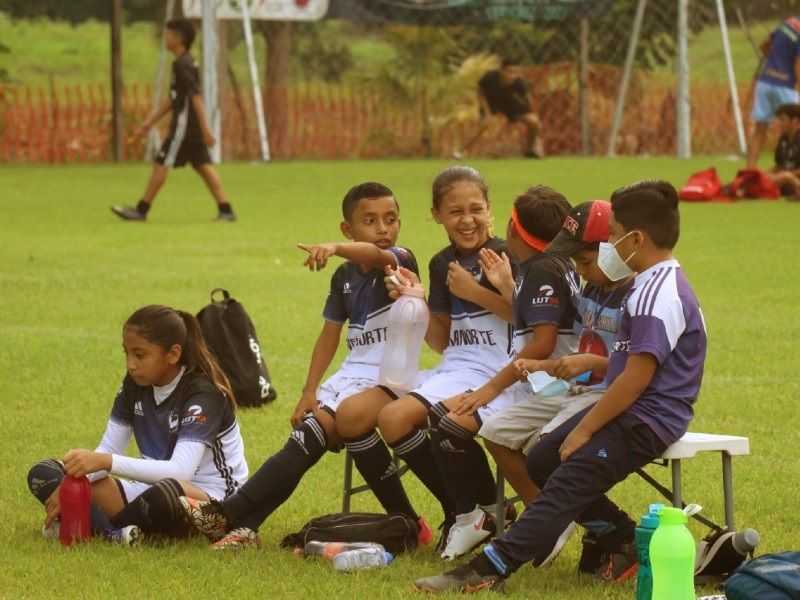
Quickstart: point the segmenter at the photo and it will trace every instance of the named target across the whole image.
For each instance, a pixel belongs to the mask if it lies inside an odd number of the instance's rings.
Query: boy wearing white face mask
[[[608,389],[596,405],[574,416],[532,448],[527,463],[531,478],[543,491],[506,533],[486,546],[470,563],[441,575],[416,581],[417,588],[432,591],[467,591],[473,589],[500,589],[511,574],[528,561],[539,567],[551,553],[562,533],[572,521],[585,525],[599,521],[614,524],[617,534],[598,547],[598,560],[607,565],[608,579],[621,581],[635,573],[632,520],[605,495],[612,487],[659,456],[686,432],[701,385],[707,343],[705,326],[699,303],[672,251],[679,237],[678,193],[668,182],[642,182],[616,191],[611,197],[612,209],[609,244],[599,246],[598,265],[612,281],[639,272],[625,301],[619,331],[609,362],[606,379]]]

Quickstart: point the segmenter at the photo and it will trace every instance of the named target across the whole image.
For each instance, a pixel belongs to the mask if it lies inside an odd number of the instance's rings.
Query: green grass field
[[[338,239],[339,202],[347,187],[361,180],[376,179],[391,185],[400,199],[404,221],[400,241],[415,250],[422,264],[447,241],[428,215],[430,180],[445,162],[394,162],[227,164],[220,171],[241,218],[237,224],[212,225],[213,207],[198,179],[187,169],[173,174],[146,225],[119,223],[108,210],[108,204],[136,200],[148,172],[144,165],[86,167],[0,168],[2,219],[0,223],[0,393],[4,439],[0,447],[0,515],[4,542],[0,546],[0,598],[140,598],[234,595],[246,598],[412,598],[411,579],[439,571],[443,566],[429,549],[400,558],[389,569],[342,576],[323,563],[306,562],[278,549],[279,539],[311,518],[340,508],[343,456],[329,454],[305,479],[293,497],[264,524],[264,549],[236,556],[212,554],[201,540],[129,550],[96,543],[68,551],[39,535],[44,512],[26,490],[25,473],[34,460],[97,444],[124,370],[120,325],[135,308],[148,303],[165,303],[196,312],[206,303],[210,289],[223,285],[244,303],[256,323],[280,397],[272,406],[240,413],[251,471],[283,444],[289,430],[288,419],[303,384],[309,353],[321,323],[320,312],[332,270],[315,275],[301,268],[303,257],[295,243]],[[703,304],[711,338],[706,375],[693,430],[750,435],[754,455],[734,461],[738,525],[756,527],[763,535],[762,552],[796,549],[796,483],[800,478],[800,465],[791,454],[800,443],[797,425],[797,299],[800,294],[796,261],[800,204],[750,202],[733,205],[683,206],[683,232],[677,253]],[[477,161],[490,183],[498,228],[504,227],[513,196],[532,183],[547,183],[565,192],[573,202],[608,196],[615,187],[643,178],[664,177],[676,183],[712,161],[555,159],[541,162]],[[511,598],[590,600],[631,598],[633,585],[604,588],[574,574],[580,545],[575,537],[554,565],[538,572],[524,567],[509,585]],[[684,471],[686,499],[702,503],[708,516],[722,520],[719,459],[706,456],[688,462]],[[636,515],[658,496],[633,478],[617,488],[612,496]],[[435,524],[442,515],[412,476],[405,481],[416,506]],[[378,509],[370,495],[355,499],[356,510]],[[737,165],[716,159],[724,179],[731,177]],[[650,467],[665,482],[666,470]]]

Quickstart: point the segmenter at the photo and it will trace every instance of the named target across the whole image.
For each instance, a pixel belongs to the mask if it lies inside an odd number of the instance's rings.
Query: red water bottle
[[[60,486],[59,493],[60,513],[60,528],[59,535],[62,545],[68,546],[74,543],[89,539],[91,535],[91,518],[90,514],[91,498],[91,485],[86,477],[77,478],[69,476],[65,476]]]

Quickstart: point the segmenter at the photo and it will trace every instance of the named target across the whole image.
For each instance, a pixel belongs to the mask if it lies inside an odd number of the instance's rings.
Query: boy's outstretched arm
[[[656,358],[650,354],[630,354],[623,372],[613,382],[595,406],[585,415],[581,421],[564,441],[561,447],[561,461],[566,461],[576,451],[589,441],[594,434],[629,408],[647,388],[651,381],[658,366]]]
[[[204,143],[209,147],[213,147],[216,143],[216,141],[211,130],[207,117],[203,100],[201,94],[196,94],[191,97],[191,101],[203,136]]]
[[[312,271],[322,270],[332,256],[337,256],[361,266],[372,269],[376,268],[383,269],[387,266],[396,267],[398,263],[397,257],[391,252],[380,248],[374,244],[365,242],[346,242],[342,243],[298,244],[298,248],[306,251],[309,255],[304,263]]]
[[[292,426],[297,427],[302,421],[304,415],[315,408],[318,404],[316,393],[324,375],[335,355],[339,344],[343,324],[326,320],[314,346],[306,379],[300,398],[290,418]]]
[[[480,407],[491,402],[505,390],[519,380],[519,372],[513,360],[501,370],[490,380],[474,392],[462,396],[461,402],[454,412],[459,415],[472,414]],[[533,327],[533,340],[524,347],[517,355],[517,359],[524,359],[545,360],[552,354],[556,347],[558,332],[557,324],[542,324]]]

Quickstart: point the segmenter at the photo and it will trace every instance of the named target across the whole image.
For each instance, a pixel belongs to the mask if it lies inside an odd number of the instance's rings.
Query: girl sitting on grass
[[[92,484],[92,526],[94,533],[126,545],[136,544],[145,533],[183,538],[189,532],[178,498],[184,495],[203,500],[224,498],[232,494],[247,479],[248,471],[239,425],[235,415],[235,400],[228,380],[207,348],[197,321],[191,314],[164,306],[152,305],[137,310],[126,322],[122,333],[127,372],[113,405],[103,438],[95,450],[71,449],[60,460],[48,459],[33,465],[28,474],[29,489],[44,506],[47,514],[44,531],[47,537],[56,535],[60,511],[58,489],[65,475],[77,477],[88,476]],[[123,454],[133,435],[142,458],[130,458]]]

